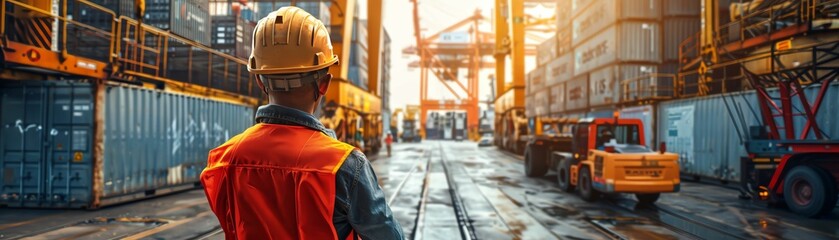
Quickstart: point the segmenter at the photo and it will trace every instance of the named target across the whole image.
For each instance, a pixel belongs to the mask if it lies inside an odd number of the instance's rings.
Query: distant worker
[[[388,157],[391,157],[391,147],[393,140],[392,134],[390,133],[388,133],[385,139],[386,146],[387,150]]]
[[[365,155],[352,146],[336,140],[334,132],[324,127],[313,114],[321,97],[326,93],[332,77],[327,70],[339,61],[333,52],[328,32],[321,21],[297,7],[283,7],[260,20],[254,31],[253,48],[248,64],[249,72],[257,75],[259,87],[268,95],[269,104],[258,108],[254,125],[210,152],[207,167],[200,176],[211,208],[217,217],[227,239],[354,239],[358,237],[365,239],[404,239],[402,228],[394,218],[372,168]]]

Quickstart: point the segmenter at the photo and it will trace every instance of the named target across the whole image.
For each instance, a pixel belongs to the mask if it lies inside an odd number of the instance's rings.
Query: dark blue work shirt
[[[363,239],[404,239],[402,227],[394,218],[381,188],[378,184],[377,177],[365,155],[359,151],[355,150],[347,158],[336,174],[336,198],[333,216],[333,223],[338,235],[338,239],[345,239],[353,229]],[[323,132],[335,139],[335,132],[326,128],[311,114],[295,109],[277,105],[264,105],[257,110],[255,122],[260,123],[302,126]]]

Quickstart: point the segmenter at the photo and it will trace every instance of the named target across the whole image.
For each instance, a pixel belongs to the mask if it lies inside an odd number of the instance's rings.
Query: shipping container
[[[701,19],[698,17],[671,17],[673,18],[668,18],[663,22],[664,28],[663,33],[664,31],[663,60],[666,61],[679,61],[679,47],[682,41],[697,34],[700,30],[701,24]]]
[[[754,91],[742,92],[670,101],[660,103],[657,110],[657,128],[658,141],[664,141],[667,145],[667,150],[680,155],[680,165],[682,174],[687,176],[691,175],[727,181],[740,181],[740,158],[746,156],[742,140],[737,136],[738,129],[744,126],[735,125],[728,112],[727,104],[735,114],[734,103],[739,107],[742,112],[734,117],[739,123],[741,115],[747,126],[758,125],[760,114],[756,95]],[[839,137],[839,111],[821,111],[817,117],[819,125],[828,136]],[[828,89],[821,106],[822,110],[839,109],[839,84],[832,84]],[[811,85],[805,90],[806,96],[816,96],[820,86]],[[802,117],[795,117],[795,129],[802,129],[806,123],[806,119]],[[770,90],[769,95],[778,98],[777,90]],[[797,101],[794,108],[803,109]],[[780,117],[775,121],[781,121]],[[813,138],[812,134],[808,137]]]
[[[574,62],[575,76],[580,76],[588,73],[600,67],[619,62],[648,63],[660,63],[661,59],[660,28],[658,22],[650,22],[644,21],[640,22],[630,21],[626,21],[608,28],[592,38],[576,47],[574,51],[575,57]]]
[[[154,1],[146,1],[145,13],[143,23],[165,30],[168,30],[175,34],[210,47],[212,43],[211,39],[212,29],[211,19],[209,13],[209,1],[195,0],[159,0]]]
[[[237,16],[231,16],[224,15],[220,16],[213,16],[212,33],[212,48],[216,50],[236,57],[242,59],[247,59],[249,58],[252,46],[252,37],[256,24],[255,22],[243,19]]]
[[[588,106],[588,92],[589,88],[588,79],[588,75],[584,75],[575,78],[571,80],[564,83],[566,92],[565,97],[565,110],[570,112],[571,111],[587,110]]]
[[[555,34],[537,46],[536,59],[537,66],[542,66],[546,64],[557,57],[557,39]]]
[[[573,18],[572,23],[573,32],[572,35],[572,42],[573,46],[577,46],[588,39],[602,31],[606,28],[620,21],[629,20],[645,20],[654,22],[660,19],[660,5],[658,0],[592,0],[593,3]]]
[[[699,17],[701,14],[701,1],[695,0],[662,0],[663,8],[663,17]]]
[[[537,105],[535,96],[535,92],[534,94],[529,94],[525,95],[525,98],[524,113],[526,117],[533,117],[537,116],[535,110]]]
[[[129,17],[133,19],[137,19],[136,13],[135,0],[89,0],[89,2],[96,4],[112,11],[119,16],[124,16]],[[78,1],[67,1],[68,5],[76,4]],[[74,9],[71,6],[70,9]]]
[[[527,94],[532,94],[544,87],[546,70],[545,67],[540,66],[535,68],[529,72],[526,76],[526,84],[525,86]]]
[[[252,107],[141,88],[111,85],[98,92],[91,83],[72,81],[36,81],[14,82],[0,82],[0,121],[5,127],[0,129],[0,169],[0,205],[17,207],[58,208],[89,208],[129,201],[197,187],[201,171],[205,168],[208,151],[251,126],[253,114]]]
[[[550,91],[550,100],[549,98],[550,106],[549,112],[551,115],[555,115],[562,114],[565,110],[565,101],[566,103],[565,94],[565,83],[559,83],[549,87]]]
[[[572,53],[573,49],[572,41],[573,35],[573,30],[569,21],[567,25],[558,26],[556,36],[557,40],[557,46],[556,55],[561,56],[570,53]]]
[[[555,59],[548,63],[545,67],[545,73],[546,77],[545,84],[548,85],[554,85],[566,81],[570,80],[573,76],[573,62],[572,60],[573,54],[569,53],[561,56]]]
[[[588,93],[590,107],[600,107],[606,105],[613,105],[619,100],[617,92],[617,85],[616,80],[617,76],[617,66],[609,66],[598,70],[592,71],[589,77],[589,95]]]
[[[533,107],[534,115],[539,116],[545,116],[549,114],[550,106],[552,103],[549,102],[550,92],[550,88],[541,88],[540,90],[533,94],[533,101],[536,105]]]
[[[572,11],[571,7],[572,3],[571,1],[563,0],[557,0],[556,3],[556,9],[555,14],[557,30],[562,28],[559,28],[568,25],[571,23],[572,15]]]

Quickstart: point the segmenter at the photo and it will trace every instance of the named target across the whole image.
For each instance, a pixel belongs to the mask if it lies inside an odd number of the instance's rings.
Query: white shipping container
[[[550,105],[549,100],[550,92],[548,88],[541,89],[533,95],[533,101],[535,105],[533,109],[533,114],[536,116],[544,116],[549,113]]]
[[[570,24],[572,17],[571,1],[565,0],[558,0],[556,3],[556,10],[555,12],[557,29],[561,29],[558,27],[564,26]]]
[[[537,59],[536,57],[537,66],[541,66],[547,63],[556,58],[557,54],[557,40],[556,35],[554,35],[544,41],[537,46]]]
[[[545,74],[545,85],[554,85],[558,83],[570,80],[573,76],[573,63],[572,59],[573,55],[569,53],[561,56],[555,59],[546,65]]]
[[[529,94],[525,96],[525,116],[528,117],[534,117],[535,112],[534,109],[536,105],[536,104],[534,100],[534,96],[533,94]]]
[[[588,108],[588,76],[584,75],[573,79],[565,83],[566,96],[565,106],[565,110],[571,111],[572,110],[580,110]]]
[[[525,85],[526,93],[531,94],[537,91],[543,87],[545,82],[545,67],[537,67],[527,74],[526,78],[527,84]]]
[[[609,66],[592,72],[589,77],[589,105],[593,107],[615,104],[618,100],[616,77],[616,66]]]
[[[612,26],[585,42],[575,48],[574,71],[575,76],[580,76],[600,67],[617,62],[638,62],[661,63],[660,25],[656,22],[645,22],[624,22],[620,24]]]
[[[558,114],[562,113],[565,109],[565,83],[560,83],[550,87],[550,114]]]
[[[608,26],[615,24],[618,20],[657,20],[661,18],[660,8],[660,4],[658,0],[592,0],[590,6],[580,10],[572,20],[573,36],[573,45],[575,46],[601,31]]]

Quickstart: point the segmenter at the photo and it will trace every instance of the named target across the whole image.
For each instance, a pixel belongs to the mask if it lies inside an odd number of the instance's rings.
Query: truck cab
[[[680,187],[678,155],[661,150],[656,152],[644,145],[645,141],[642,122],[637,119],[621,119],[599,118],[596,119],[583,119],[573,123],[565,122],[566,125],[571,125],[569,134],[535,136],[531,138],[526,147],[525,166],[528,176],[535,177],[544,175],[550,169],[556,170],[559,188],[568,192],[578,189],[583,199],[590,201],[596,200],[601,193],[634,193],[641,204],[654,203],[662,192],[678,192]]]

